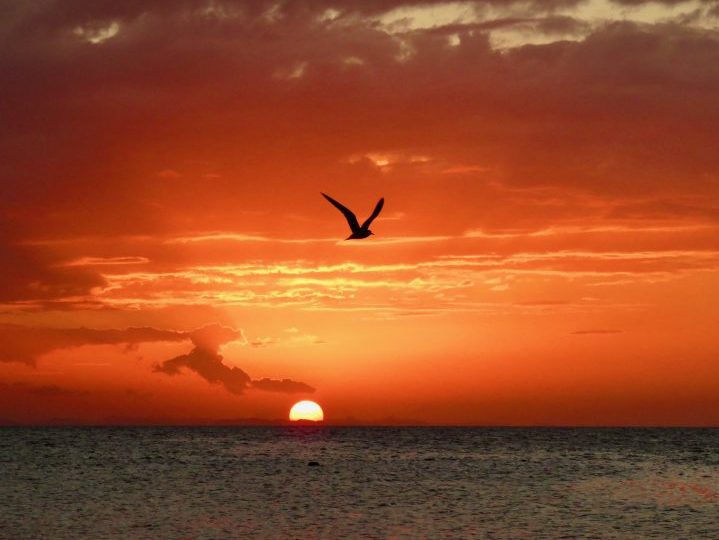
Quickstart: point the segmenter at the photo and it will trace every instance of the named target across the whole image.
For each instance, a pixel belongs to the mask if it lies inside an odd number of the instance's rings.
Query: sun
[[[315,402],[307,400],[303,400],[294,404],[289,413],[289,419],[292,421],[306,421],[321,422],[324,418],[324,414],[320,405]]]

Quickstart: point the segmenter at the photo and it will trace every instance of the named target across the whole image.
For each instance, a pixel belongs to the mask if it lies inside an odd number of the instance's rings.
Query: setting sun
[[[304,400],[293,405],[290,411],[289,418],[292,421],[300,421],[305,420],[317,422],[323,421],[324,415],[322,408],[316,402]]]

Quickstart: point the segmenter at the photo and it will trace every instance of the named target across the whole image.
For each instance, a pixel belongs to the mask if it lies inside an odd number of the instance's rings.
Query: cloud
[[[10,1],[3,35],[11,46],[0,60],[0,67],[17,74],[6,83],[4,112],[14,121],[4,140],[7,160],[2,165],[12,182],[42,183],[48,172],[33,156],[44,148],[57,174],[47,190],[17,189],[12,198],[46,209],[52,200],[63,210],[44,219],[71,229],[60,217],[66,213],[90,215],[62,193],[83,194],[110,212],[95,219],[98,229],[154,228],[155,220],[138,205],[120,204],[124,216],[111,202],[145,201],[179,207],[192,201],[192,182],[179,178],[167,197],[142,175],[124,168],[120,158],[149,145],[164,152],[135,165],[153,176],[168,168],[166,156],[180,149],[191,150],[194,157],[227,164],[230,159],[218,147],[245,142],[252,156],[283,155],[292,165],[305,161],[315,144],[324,142],[329,157],[435,148],[442,158],[458,165],[479,154],[502,173],[503,180],[521,184],[557,181],[598,190],[617,190],[619,181],[642,167],[653,174],[635,174],[631,183],[656,189],[678,185],[671,175],[686,170],[716,172],[717,163],[702,140],[714,140],[709,129],[717,113],[713,100],[718,82],[714,59],[718,46],[715,33],[680,25],[625,22],[594,25],[585,39],[517,47],[503,53],[490,47],[492,27],[532,23],[533,33],[569,32],[595,16],[587,2],[490,2],[461,5],[458,12],[471,14],[471,23],[452,14],[451,3],[377,2],[368,7],[355,2],[158,2],[117,6],[104,2],[76,2],[72,8]],[[419,28],[398,36],[372,19],[395,10],[404,18],[438,20],[436,13],[447,15],[451,32],[462,38],[454,48],[436,28]],[[78,28],[107,29],[117,22],[119,31],[101,44],[90,45],[73,33]],[[302,77],[289,82],[272,77],[276,70],[299,64],[306,66]],[[665,152],[654,152],[657,163],[644,159],[653,149],[649,135],[660,131]],[[262,190],[260,171],[244,164],[248,182]],[[414,51],[410,62],[397,62],[400,41]],[[352,125],[353,137],[336,137],[341,124]],[[370,124],[357,111],[383,110]],[[341,16],[318,25],[321,14],[333,9]],[[307,127],[303,142],[291,136],[299,123]],[[25,115],[22,105],[31,99],[38,115]],[[362,57],[363,64],[347,69],[345,58]],[[377,140],[378,149],[363,148],[359,141]],[[572,8],[572,17],[553,15],[559,8]],[[68,84],[51,85],[60,71]],[[138,132],[135,122],[144,118],[146,130]],[[88,157],[67,150],[83,146]],[[655,173],[668,183],[649,183]],[[328,108],[323,91],[335,96]],[[606,185],[597,178],[620,178]],[[229,191],[231,179],[217,185]],[[264,16],[275,5],[277,17]],[[108,178],[92,185],[88,178]],[[207,142],[196,139],[200,128]],[[217,211],[230,211],[229,201]],[[452,148],[443,142],[452,134]],[[194,201],[204,207],[203,195]],[[693,99],[679,99],[687,91]],[[520,18],[511,11],[525,10]]]
[[[447,308],[437,289],[470,289],[460,284],[482,283],[482,269],[579,277],[619,271],[631,280],[650,269],[667,276],[716,264],[698,252],[718,247],[709,237],[719,221],[717,204],[719,93],[719,32],[674,17],[692,3],[661,2],[662,6],[638,2],[486,2],[332,1],[292,2],[244,1],[112,2],[105,0],[65,3],[9,1],[0,8],[0,71],[14,74],[3,84],[0,112],[6,127],[0,135],[0,176],[4,188],[0,216],[0,233],[0,302],[12,309],[137,309],[187,305],[337,307],[350,298],[364,306],[424,293],[422,308]],[[323,185],[358,198],[346,202],[361,209],[381,191],[392,206],[372,241],[335,244],[342,225],[317,195]],[[366,272],[398,274],[396,279],[345,281],[341,267],[350,258],[361,261]],[[434,256],[497,253],[496,259],[436,264]],[[327,280],[278,283],[274,274],[328,273]],[[628,251],[639,253],[635,258],[583,255]],[[303,66],[299,78],[274,77],[298,66]],[[685,252],[685,256],[644,255],[650,251]],[[625,4],[619,21],[606,8]],[[577,257],[522,254],[573,252]],[[497,36],[507,38],[498,51]]]
[[[256,385],[242,369],[226,365],[218,351],[222,345],[232,342],[248,343],[241,330],[217,324],[212,324],[190,331],[163,330],[147,327],[121,329],[59,328],[37,327],[5,324],[0,326],[0,342],[3,348],[0,352],[0,362],[20,362],[34,366],[40,356],[58,350],[90,345],[118,345],[135,346],[142,343],[155,342],[176,342],[189,341],[194,345],[190,352],[162,362],[154,367],[155,372],[171,375],[179,374],[182,368],[190,369],[210,383],[221,384],[231,393],[242,394],[249,388],[278,392],[310,392],[314,390],[306,384],[285,379],[278,381],[263,379]],[[50,395],[54,390],[45,388],[44,393]]]
[[[209,382],[215,384],[221,384],[230,392],[236,394],[243,394],[248,387],[251,379],[241,368],[226,366],[223,362],[223,357],[214,350],[201,346],[196,346],[191,352],[165,361],[155,367],[156,372],[171,375],[178,375],[183,367],[192,370]]]
[[[262,390],[271,392],[290,393],[313,393],[315,389],[304,383],[295,381],[288,379],[276,380],[265,378],[252,381],[252,387]]]
[[[67,262],[63,266],[69,267],[78,266],[104,266],[147,264],[150,260],[145,257],[139,257],[127,256],[125,257],[84,257]]]
[[[169,244],[182,244],[208,242],[236,242],[240,243],[247,242],[266,242],[296,244],[317,243],[327,242],[336,243],[338,238],[299,238],[295,239],[289,238],[272,238],[255,234],[251,234],[227,232],[207,232],[205,233],[198,233],[191,236],[182,236],[170,239],[166,241]]]
[[[481,298],[486,290],[500,291],[512,288],[528,291],[530,284],[553,282],[564,289],[568,281],[586,288],[613,282],[656,283],[713,272],[719,263],[719,251],[716,247],[716,228],[708,227],[604,227],[561,228],[526,232],[473,233],[437,255],[416,256],[408,262],[403,254],[386,254],[372,262],[365,257],[329,265],[305,260],[278,260],[274,262],[242,262],[235,264],[199,265],[172,272],[133,272],[105,274],[109,287],[95,295],[95,301],[118,309],[182,305],[204,305],[210,300],[214,305],[311,309],[323,306],[348,310],[360,306],[388,307],[397,304],[413,309],[459,307],[472,298]],[[250,340],[252,346],[261,347],[289,340],[258,335]],[[661,249],[690,241],[696,249]],[[563,246],[579,246],[575,248],[555,249]],[[649,249],[638,249],[645,242]],[[601,249],[603,244],[616,249]]]
[[[166,240],[167,244],[184,244],[214,242],[237,243],[260,242],[283,244],[300,244],[329,243],[344,247],[364,247],[381,246],[389,244],[439,242],[454,239],[450,236],[415,236],[387,237],[379,239],[375,239],[371,242],[343,242],[336,237],[320,238],[274,238],[252,234],[225,232],[210,232],[208,233],[199,233],[192,236],[183,236]],[[400,219],[396,217],[389,217],[389,220]]]
[[[264,336],[257,336],[249,341],[250,346],[257,348],[272,346],[298,346],[319,345],[327,343],[317,335],[301,332],[297,327],[284,328],[283,335],[278,337]]]
[[[0,362],[19,362],[34,366],[39,357],[52,351],[90,345],[134,345],[150,342],[164,342],[183,341],[189,339],[186,333],[169,330],[161,330],[149,327],[144,327],[120,329],[56,328],[26,326],[11,324],[0,324],[0,342],[3,346],[0,350]]]
[[[0,233],[0,289],[0,303],[24,301],[46,302],[71,297],[82,297],[90,293],[93,288],[106,285],[106,281],[96,272],[83,268],[62,268],[54,257],[40,249],[17,245],[14,240]],[[4,225],[0,214],[0,228]]]
[[[224,344],[236,341],[246,342],[243,331],[217,324],[210,324],[192,331],[188,333],[190,339],[197,348],[202,348],[212,350],[216,350]]]
[[[313,392],[313,388],[306,384],[288,379],[274,380],[265,378],[258,381],[252,381],[249,375],[240,368],[227,366],[218,351],[223,344],[245,338],[240,332],[230,328],[217,325],[211,325],[197,330],[189,334],[194,346],[190,352],[165,361],[153,368],[156,372],[171,375],[178,375],[182,368],[190,369],[212,384],[221,384],[225,389],[234,394],[241,395],[250,388],[254,388],[266,391],[290,393]]]
[[[436,147],[440,154],[480,154],[508,171],[513,182],[532,183],[508,143],[515,141],[518,155],[527,152],[533,157],[562,154],[566,159],[544,164],[567,175],[585,158],[592,157],[593,174],[573,175],[572,181],[592,185],[610,169],[637,165],[630,154],[650,150],[659,142],[644,139],[648,127],[675,123],[687,141],[668,130],[670,156],[717,166],[705,150],[690,143],[707,136],[704,120],[693,133],[679,113],[703,110],[716,115],[710,100],[717,83],[713,61],[717,46],[715,34],[680,25],[623,23],[594,25],[585,31],[586,21],[596,16],[584,2],[501,2],[476,4],[396,2],[358,3],[323,1],[304,3],[168,1],[116,6],[103,2],[76,2],[71,9],[50,3],[29,8],[11,0],[5,30],[12,43],[0,65],[16,74],[7,83],[8,114],[19,120],[5,138],[10,149],[21,148],[5,166],[24,173],[24,181],[41,182],[42,163],[29,160],[32,150],[52,159],[62,178],[44,193],[17,190],[13,197],[38,202],[67,188],[105,203],[109,197],[127,198],[136,189],[153,199],[167,190],[123,171],[119,157],[167,134],[163,155],[147,164],[148,175],[171,170],[165,156],[195,138],[198,127],[213,141],[225,134],[238,142],[254,134],[253,148],[274,156],[283,145],[261,127],[271,118],[275,130],[286,134],[304,124],[309,145],[323,141],[329,153],[366,154],[374,151],[357,143],[383,134],[377,153],[404,153],[412,147]],[[491,49],[492,30],[530,24],[534,33],[571,32],[581,28],[587,39],[518,47],[505,54]],[[433,22],[448,19],[441,27],[418,27],[399,36],[375,20],[374,16]],[[75,34],[76,28],[102,30],[116,23],[119,31],[101,44],[89,45]],[[133,189],[123,195],[128,185],[107,180],[99,190],[85,181],[72,181],[71,171],[86,177],[107,166],[108,178],[127,180]],[[142,117],[173,120],[166,133],[149,123],[147,135],[138,134],[129,120]],[[301,79],[279,81],[271,74],[297,64],[306,65]],[[65,151],[84,141],[87,153],[107,157],[100,164]],[[358,133],[344,144],[336,136],[340,118]],[[68,81],[50,94],[42,90],[62,69]],[[410,62],[396,62],[400,40],[414,51]],[[47,116],[20,118],[28,100]],[[287,158],[294,163],[308,156],[304,143],[298,152],[287,147]],[[448,150],[440,142],[452,132],[459,135],[455,151]],[[335,20],[318,24],[318,19],[331,8],[341,13]],[[59,129],[68,107],[74,114],[71,129]],[[369,124],[357,111],[384,111]],[[189,106],[195,114],[175,117],[174,107]],[[446,32],[461,37],[457,47],[447,47]],[[42,136],[57,141],[61,149],[43,148]],[[138,225],[152,226],[152,218],[137,211]],[[120,216],[104,216],[97,225],[104,229]],[[346,58],[362,57],[363,64],[347,69]],[[425,107],[432,95],[441,97],[441,107]],[[558,8],[572,8],[572,17],[553,15]],[[211,149],[200,143],[195,152],[215,157]],[[693,100],[676,100],[681,90],[691,91]],[[322,99],[323,87],[335,97],[331,104]],[[95,96],[93,100],[74,100],[82,92]],[[242,73],[244,84],[238,88],[235,69]],[[431,126],[433,130],[412,131],[419,124]],[[136,54],[153,44],[153,54]],[[277,17],[264,16],[275,5]],[[600,111],[603,122],[591,122]],[[97,132],[100,124],[114,128]],[[277,39],[266,39],[270,28]],[[110,74],[101,67],[112,63]],[[630,137],[635,145],[622,145]]]
[[[276,338],[264,336],[257,336],[250,341],[250,346],[257,348],[267,347],[267,346],[276,344],[280,341]]]

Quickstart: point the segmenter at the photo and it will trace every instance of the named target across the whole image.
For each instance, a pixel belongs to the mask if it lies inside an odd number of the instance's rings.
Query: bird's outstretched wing
[[[384,198],[381,198],[376,205],[376,206],[372,213],[365,221],[362,225],[362,229],[367,229],[370,225],[373,220],[379,215],[383,207],[384,203]]]
[[[342,213],[346,219],[353,233],[358,231],[360,228],[358,221],[354,213],[350,210],[337,201],[330,197],[324,193],[321,193],[325,199],[326,199]]]

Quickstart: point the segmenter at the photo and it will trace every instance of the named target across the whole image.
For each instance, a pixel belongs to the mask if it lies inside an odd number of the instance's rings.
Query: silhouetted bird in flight
[[[360,226],[354,213],[337,201],[325,194],[321,193],[324,197],[344,215],[351,229],[352,233],[346,240],[355,239],[362,239],[374,234],[368,229],[373,220],[378,216],[382,209],[384,204],[384,198],[381,198],[376,205],[371,215],[366,219],[364,223]]]

